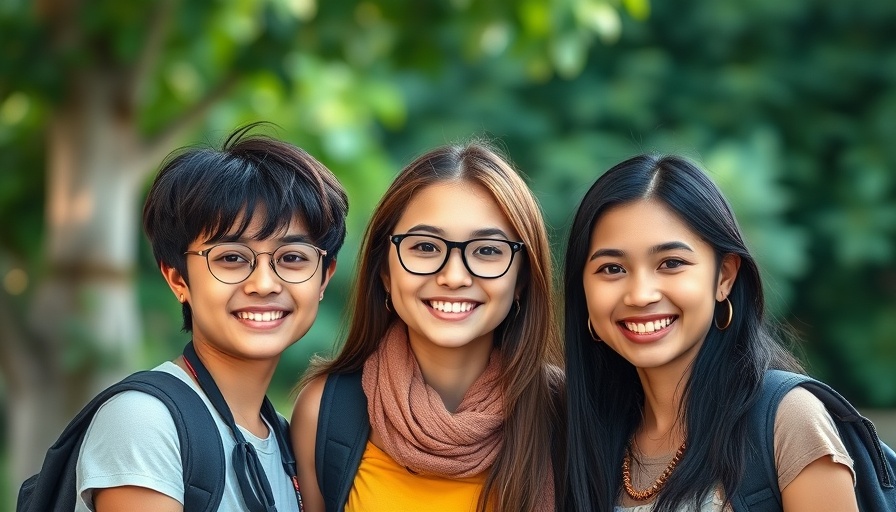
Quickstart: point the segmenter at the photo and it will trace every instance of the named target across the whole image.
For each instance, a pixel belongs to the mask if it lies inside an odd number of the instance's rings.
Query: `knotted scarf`
[[[467,391],[457,409],[452,413],[447,411],[441,398],[436,391],[425,383],[419,366],[409,344],[406,325],[397,321],[390,328],[377,350],[365,363],[362,376],[362,386],[368,400],[368,412],[372,428],[382,440],[382,449],[399,464],[418,474],[427,474],[450,478],[461,478],[479,474],[491,467],[503,445],[504,400],[500,381],[501,365],[499,349],[494,349],[484,371]],[[538,511],[551,511],[555,510],[553,472],[550,467],[548,477],[538,492]]]
[[[449,412],[437,392],[424,382],[421,371],[408,342],[407,327],[399,321],[391,326],[376,352],[365,361],[361,383],[368,400],[368,411],[372,428],[382,439],[383,449],[399,464],[416,473],[441,476],[447,478],[461,478],[479,474],[491,467],[502,447],[504,411],[503,395],[500,382],[500,355],[498,350],[493,350],[485,370],[467,391],[455,412]]]

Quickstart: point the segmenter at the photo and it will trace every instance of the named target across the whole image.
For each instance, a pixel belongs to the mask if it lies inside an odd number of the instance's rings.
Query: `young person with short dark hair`
[[[279,512],[300,510],[300,498],[295,476],[286,472],[276,435],[278,428],[262,415],[267,389],[282,352],[306,334],[314,321],[345,236],[346,194],[334,175],[325,166],[298,147],[273,138],[251,133],[256,124],[233,131],[221,149],[187,147],[166,161],[156,177],[145,204],[143,224],[162,274],[177,300],[183,305],[183,328],[193,336],[183,355],[154,369],[174,375],[191,386],[211,412],[222,440],[225,465],[225,486],[219,510],[269,510],[273,504]],[[170,413],[158,399],[136,391],[127,391],[108,400],[93,419],[81,449],[77,469],[78,511],[184,511],[185,488],[178,436]]]

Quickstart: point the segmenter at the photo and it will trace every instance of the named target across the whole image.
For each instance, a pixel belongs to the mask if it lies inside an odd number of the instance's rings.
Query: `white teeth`
[[[284,311],[267,311],[265,312],[238,312],[237,316],[242,319],[251,321],[262,322],[268,322],[278,320],[284,316]]]
[[[430,306],[435,309],[443,312],[454,313],[468,312],[475,307],[475,303],[465,302],[457,302],[437,301],[430,301]]]
[[[667,317],[656,321],[643,323],[625,322],[626,329],[640,334],[651,333],[661,330],[670,325],[675,320],[671,317]]]

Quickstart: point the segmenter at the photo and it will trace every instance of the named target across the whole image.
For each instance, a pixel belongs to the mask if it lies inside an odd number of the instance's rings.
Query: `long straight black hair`
[[[747,249],[732,210],[719,189],[697,166],[682,157],[639,155],[614,166],[595,182],[579,204],[570,232],[564,268],[565,329],[568,406],[567,495],[572,511],[610,511],[618,501],[621,487],[621,463],[627,443],[641,422],[644,393],[635,367],[603,343],[594,342],[587,329],[588,314],[582,277],[594,225],[609,208],[649,198],[666,206],[715,250],[717,267],[726,253],[740,256],[741,266],[729,297],[733,307],[733,319],[726,330],[711,327],[695,359],[685,388],[679,415],[686,430],[688,449],[656,500],[655,512],[669,512],[682,505],[691,508],[720,484],[728,497],[733,495],[742,474],[746,440],[745,415],[755,399],[763,373],[769,367],[803,371],[794,357],[776,340],[765,323],[762,284],[757,264]]]

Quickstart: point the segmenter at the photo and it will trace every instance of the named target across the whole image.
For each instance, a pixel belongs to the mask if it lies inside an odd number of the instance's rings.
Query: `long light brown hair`
[[[492,145],[481,140],[463,144],[438,147],[417,158],[399,173],[375,209],[363,239],[347,337],[339,354],[333,360],[315,359],[302,381],[302,385],[321,375],[357,371],[377,348],[396,315],[385,308],[386,292],[381,277],[388,264],[389,238],[405,209],[418,191],[437,183],[456,181],[478,184],[488,190],[525,245],[518,282],[520,291],[518,314],[515,306],[496,329],[494,339],[502,354],[502,381],[506,411],[503,448],[487,477],[479,504],[480,511],[490,506],[498,510],[530,511],[535,509],[539,493],[550,476],[552,435],[561,420],[561,377],[557,368],[562,358],[557,328],[553,313],[552,268],[548,237],[539,205],[523,179]]]

